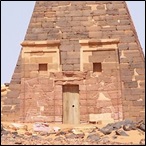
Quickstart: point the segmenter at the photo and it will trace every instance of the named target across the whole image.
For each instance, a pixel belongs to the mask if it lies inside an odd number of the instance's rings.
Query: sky
[[[34,7],[35,1],[1,1],[1,84],[8,83],[10,82],[12,76],[20,53],[21,45],[20,45],[23,41],[29,24],[30,20]],[[126,1],[128,5],[129,10],[137,32],[140,43],[143,49],[144,55],[145,53],[145,1]]]

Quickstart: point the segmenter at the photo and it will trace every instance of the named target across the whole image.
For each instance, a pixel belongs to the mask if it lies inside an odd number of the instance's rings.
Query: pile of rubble
[[[129,120],[124,120],[117,122],[108,124],[104,127],[100,128],[95,125],[89,128],[85,127],[64,128],[61,128],[57,126],[49,126],[49,124],[45,123],[34,123],[31,130],[26,124],[23,124],[13,123],[7,126],[5,126],[1,124],[1,144],[6,145],[34,145],[38,144],[43,145],[54,145],[59,144],[66,145],[70,144],[74,145],[78,144],[79,145],[99,144],[114,145],[120,145],[125,144],[129,145],[136,144],[144,145],[145,143],[145,137],[144,139],[145,131],[145,123],[142,121],[135,123],[133,121]],[[125,142],[121,141],[119,142],[115,141],[120,137],[129,137],[131,136],[127,133],[132,130],[137,131],[141,134],[143,138],[140,139],[138,143],[134,143],[133,141],[129,142]],[[137,138],[135,134],[135,138]]]

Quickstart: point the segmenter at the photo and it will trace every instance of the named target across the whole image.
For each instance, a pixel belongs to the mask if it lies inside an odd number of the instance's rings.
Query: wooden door
[[[79,104],[79,86],[77,85],[64,85],[63,88],[63,123],[66,124],[78,124],[80,123]]]

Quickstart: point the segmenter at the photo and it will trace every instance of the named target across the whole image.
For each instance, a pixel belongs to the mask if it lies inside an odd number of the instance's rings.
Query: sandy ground
[[[127,131],[125,132],[130,136],[117,136],[117,138],[115,139],[112,138],[115,134],[114,130],[110,135],[107,135],[107,137],[108,137],[110,141],[114,142],[127,143],[133,142],[133,144],[139,144],[139,143],[141,139],[145,139],[145,132],[142,131],[138,129],[139,130],[135,130]],[[60,127],[60,129],[68,129],[72,128],[77,129],[84,131],[85,135],[85,139],[87,136],[86,130],[91,129],[95,127],[101,128],[105,126],[106,124],[107,123],[101,124],[82,124],[76,125],[66,124],[50,123],[49,122],[49,126],[52,127]],[[26,125],[27,125],[28,129],[28,131],[34,133],[33,130],[33,123],[20,123]],[[3,126],[7,129],[8,126],[12,124],[8,122],[2,122]],[[23,130],[18,130],[16,131],[20,134],[25,133],[25,131]],[[53,139],[55,138],[54,135],[51,135]],[[13,129],[12,131],[14,131]]]

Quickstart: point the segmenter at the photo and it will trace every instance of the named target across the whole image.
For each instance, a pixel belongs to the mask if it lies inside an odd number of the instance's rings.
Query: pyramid
[[[119,121],[127,118],[136,121],[144,118],[145,114],[144,110],[145,106],[145,76],[144,72],[145,70],[144,55],[138,39],[137,34],[130,15],[125,1],[36,1],[33,13],[23,42],[21,43],[22,47],[9,87],[9,90],[6,97],[3,101],[1,115],[3,121],[37,122],[35,121],[54,122],[76,124],[89,122],[110,121]]]

